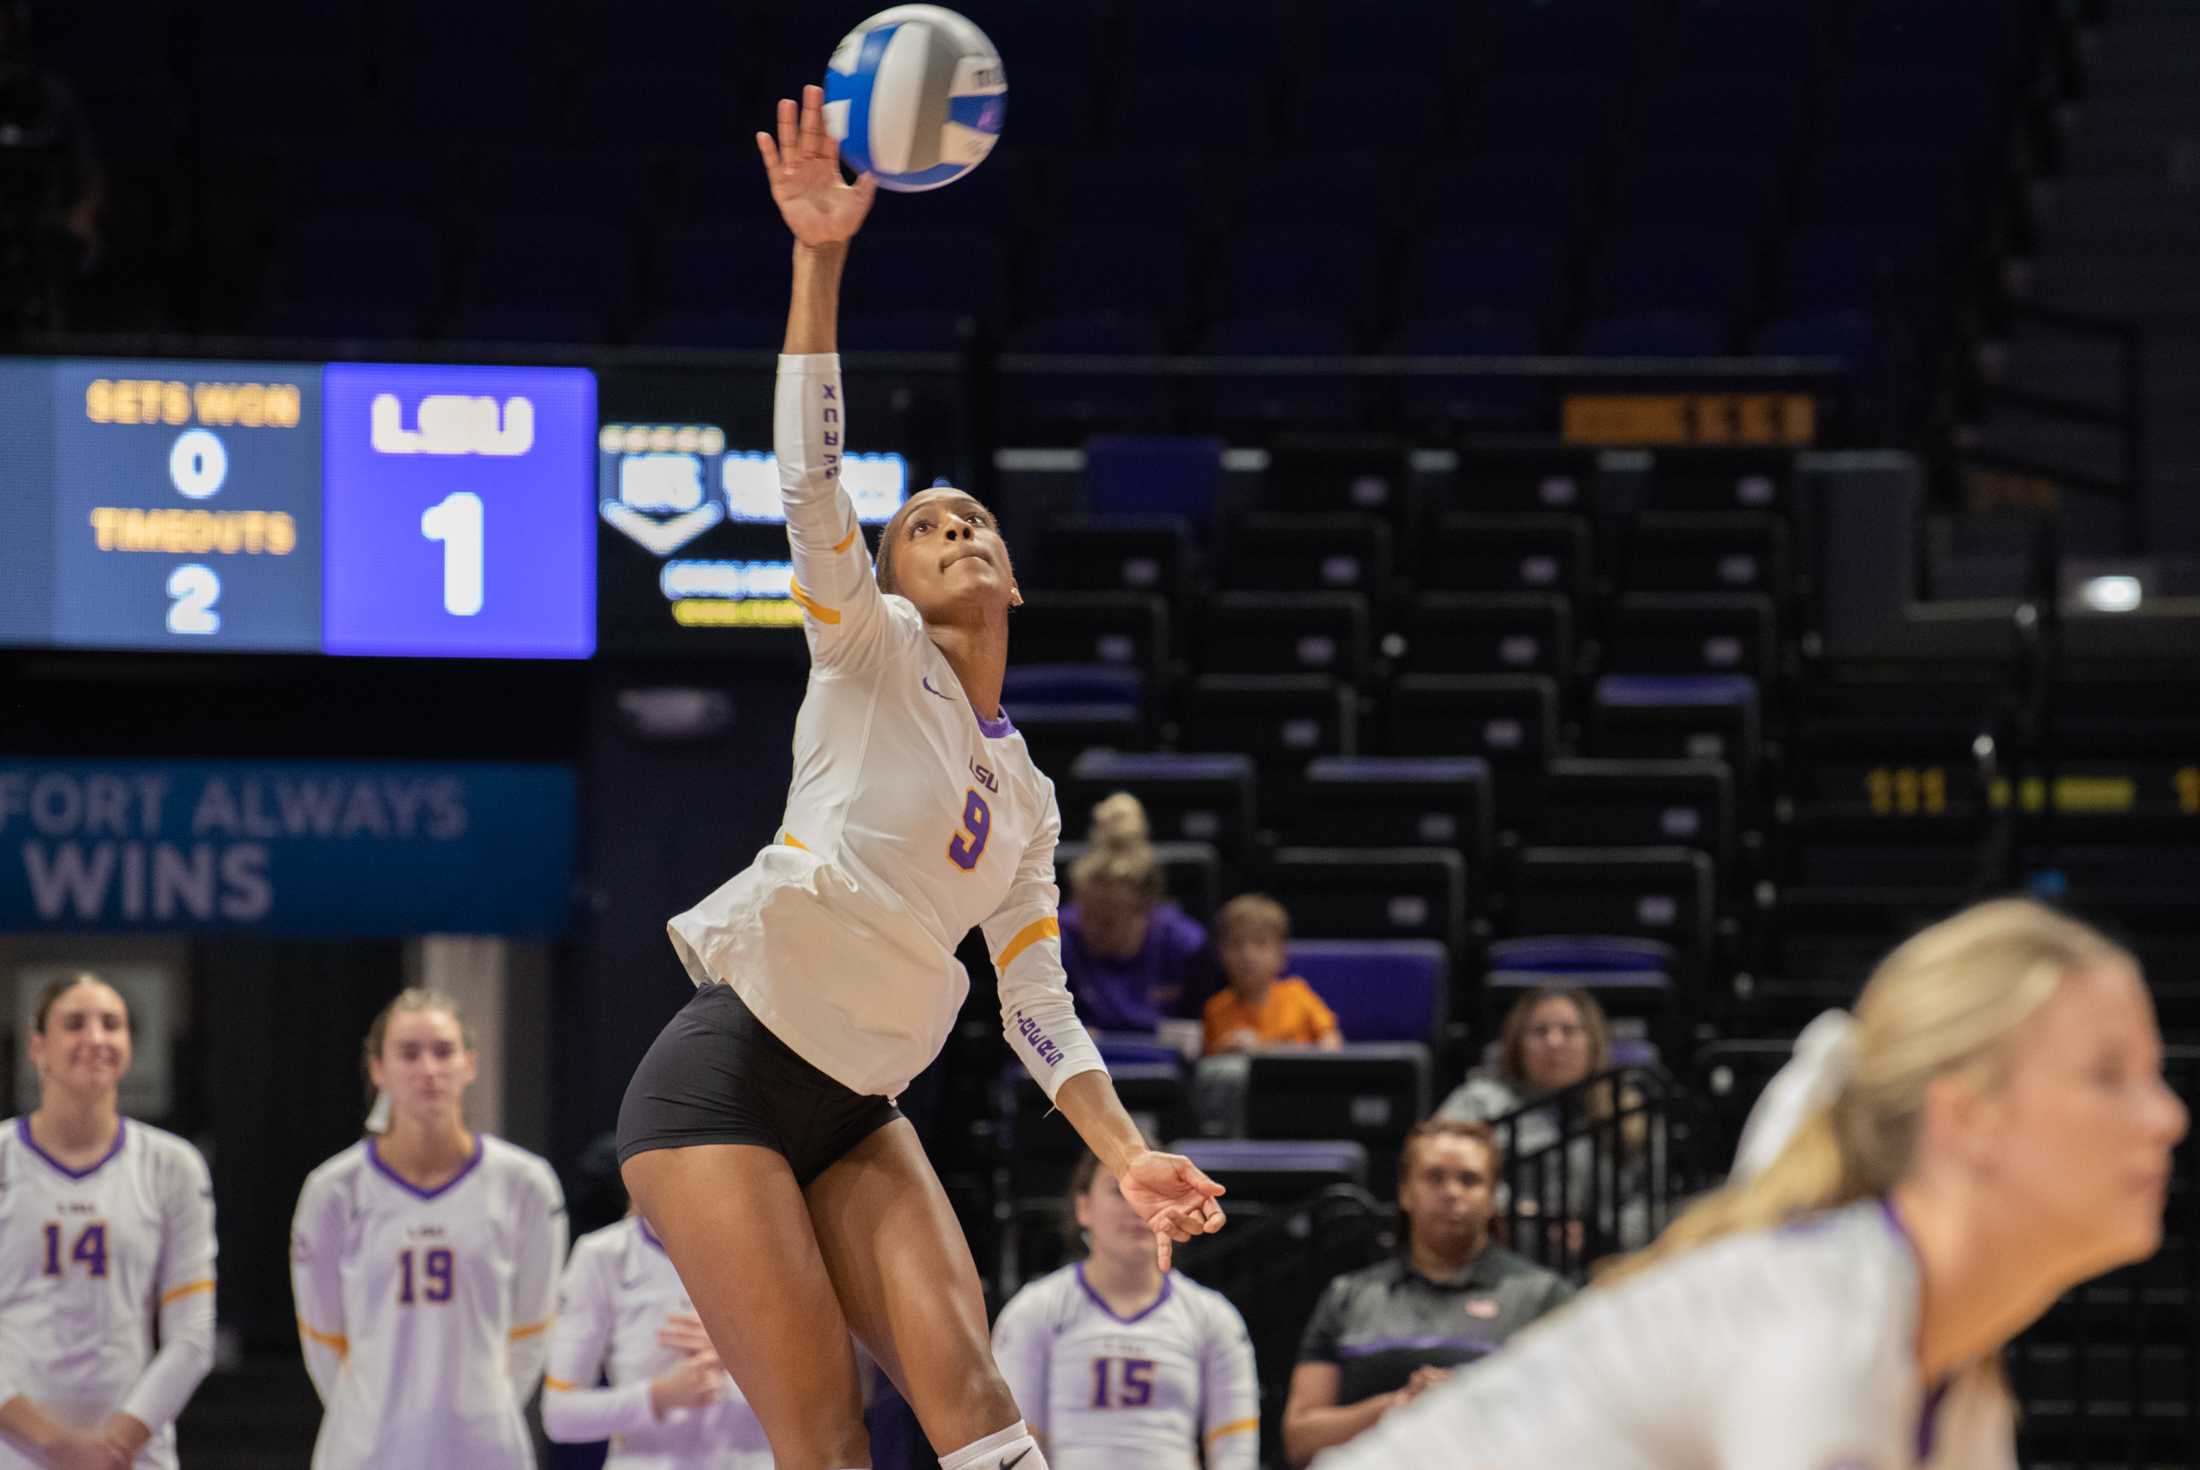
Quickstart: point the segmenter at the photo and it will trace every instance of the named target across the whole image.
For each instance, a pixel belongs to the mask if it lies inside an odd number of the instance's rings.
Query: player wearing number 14
[[[132,1056],[128,1009],[117,991],[90,974],[71,974],[48,987],[38,999],[29,1052],[40,1079],[41,1105],[0,1130],[0,1470],[61,1466],[74,1470],[153,1470],[177,1465],[172,1423],[211,1366],[214,1334],[214,1209],[208,1168],[199,1153],[182,1139],[118,1114],[119,1085]],[[161,1348],[153,1351],[152,1330],[157,1316]]]
[[[370,1081],[380,1094],[367,1138],[317,1167],[302,1189],[292,1233],[292,1275],[304,1361],[326,1408],[312,1459],[313,1470],[387,1470],[397,1466],[513,1470],[536,1464],[523,1410],[542,1376],[568,1225],[556,1176],[545,1161],[500,1139],[467,1130],[460,1101],[474,1074],[474,1054],[455,1004],[433,991],[407,990],[391,1003],[370,1029],[366,1051]]]

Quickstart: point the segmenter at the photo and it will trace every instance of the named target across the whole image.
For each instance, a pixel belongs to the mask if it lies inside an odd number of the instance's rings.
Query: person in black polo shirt
[[[1502,1169],[1501,1148],[1488,1124],[1432,1118],[1409,1133],[1399,1160],[1398,1205],[1407,1225],[1405,1248],[1399,1257],[1337,1277],[1328,1286],[1307,1326],[1282,1420],[1286,1455],[1293,1467],[1305,1466],[1320,1451],[1348,1441],[1447,1376],[1453,1367],[1477,1360],[1574,1296],[1573,1288],[1558,1275],[1490,1242],[1495,1185]]]

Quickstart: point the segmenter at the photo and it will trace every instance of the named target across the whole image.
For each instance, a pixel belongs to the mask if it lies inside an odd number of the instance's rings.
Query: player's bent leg
[[[780,1470],[840,1470],[871,1465],[855,1358],[846,1320],[810,1225],[804,1197],[785,1158],[772,1149],[744,1143],[647,1150],[628,1157],[621,1173],[638,1210],[664,1244],[723,1362],[754,1409]]]
[[[994,1364],[980,1280],[958,1222],[909,1122],[898,1119],[873,1132],[808,1185],[806,1193],[817,1243],[849,1323],[900,1388],[935,1451],[949,1457],[1010,1430],[1023,1434],[1021,1413]],[[1034,1470],[1043,1462],[1035,1452],[1021,1461],[1016,1470]]]

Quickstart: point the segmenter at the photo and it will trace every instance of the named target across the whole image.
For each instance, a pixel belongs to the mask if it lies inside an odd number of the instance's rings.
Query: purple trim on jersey
[[[644,1241],[661,1252],[668,1254],[663,1243],[643,1218],[637,1215],[635,1219],[640,1234]]]
[[[450,1180],[432,1190],[423,1189],[407,1180],[380,1158],[377,1148],[377,1140],[370,1137],[366,1142],[366,1151],[370,1164],[387,1178],[422,1201],[432,1200],[447,1192],[465,1179],[481,1161],[484,1155],[483,1135],[476,1132],[473,1153]]]
[[[1091,1286],[1085,1275],[1084,1264],[1080,1260],[1074,1268],[1077,1281],[1090,1300],[1113,1320],[1126,1325],[1135,1323],[1150,1315],[1170,1299],[1173,1287],[1173,1277],[1164,1274],[1162,1288],[1155,1300],[1139,1312],[1129,1317],[1119,1316]]]
[[[1004,708],[997,719],[990,719],[978,714],[973,706],[972,711],[981,732],[990,739],[1000,739],[1016,733],[1013,725]]]
[[[1418,1336],[1379,1339],[1337,1347],[1338,1359],[1366,1357],[1393,1351],[1426,1351],[1440,1349],[1455,1350],[1478,1356],[1495,1351],[1501,1344],[1483,1340],[1466,1339],[1439,1335]]]
[[[1920,1464],[1928,1463],[1933,1455],[1938,1423],[1938,1415],[1953,1384],[1952,1377],[1937,1384],[1927,1396],[1920,1415],[1917,1438],[1917,1459]]]
[[[126,1119],[119,1119],[115,1139],[107,1151],[96,1161],[82,1170],[72,1169],[45,1151],[34,1139],[28,1115],[18,1117],[18,1131],[20,1140],[30,1151],[57,1171],[73,1181],[81,1181],[100,1169],[121,1151],[126,1133]]]

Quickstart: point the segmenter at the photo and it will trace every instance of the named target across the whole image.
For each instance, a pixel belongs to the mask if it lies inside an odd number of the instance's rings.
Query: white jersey
[[[998,973],[1006,1037],[1050,1097],[1068,1077],[1103,1065],[1074,1012],[1061,961],[1053,855],[1061,827],[1052,784],[1034,768],[1022,737],[1005,717],[980,718],[911,602],[879,592],[854,507],[838,476],[843,419],[837,354],[780,357],[774,436],[794,566],[793,598],[801,604],[813,668],[794,732],[794,773],[779,839],[744,870],[668,925],[673,943],[696,985],[725,981],[782,1042],[855,1093],[896,1097],[939,1053],[969,988],[954,950],[973,926],[982,927]]]
[[[308,1177],[298,1203],[292,1242],[292,1274],[305,1364],[326,1407],[312,1462],[314,1470],[364,1470],[403,1465],[491,1470],[534,1465],[532,1440],[522,1412],[542,1373],[567,1228],[561,1189],[547,1162],[509,1143],[482,1133],[471,1160],[444,1186],[424,1193],[384,1165],[371,1137],[327,1160]]]
[[[163,1130],[125,1118],[107,1155],[82,1171],[63,1166],[34,1143],[28,1117],[0,1126],[0,1403],[21,1395],[63,1424],[93,1429],[119,1409],[154,1431],[134,1462],[137,1467],[175,1467],[173,1421],[211,1366],[214,1334],[214,1207],[207,1163],[192,1145]],[[0,1437],[0,1470],[44,1464]],[[161,1346],[153,1348],[156,1316]]]
[[[549,1438],[563,1443],[612,1442],[604,1470],[771,1470],[773,1462],[767,1437],[729,1374],[723,1384],[725,1396],[707,1407],[673,1409],[661,1420],[650,1408],[650,1382],[681,1365],[683,1355],[659,1344],[658,1335],[672,1314],[694,1314],[694,1307],[661,1243],[636,1216],[577,1240],[566,1270],[551,1340],[542,1411]]]
[[[1724,1238],[1608,1290],[1595,1290],[1352,1441],[1316,1460],[1317,1470],[1372,1470],[1400,1465],[1451,1465],[1470,1470],[1919,1470],[2016,1470],[2013,1423],[2006,1401],[1968,1372],[1930,1398],[1920,1388],[1915,1359],[1919,1282],[1914,1251],[1889,1207],[1876,1199],[1771,1229]]]
[[[1241,1315],[1225,1297],[1174,1272],[1164,1276],[1162,1294],[1152,1306],[1132,1318],[1120,1318],[1088,1287],[1080,1262],[1026,1284],[1000,1311],[992,1333],[995,1360],[1028,1424],[1045,1439],[1048,1463],[1056,1470],[1198,1470],[1203,1458],[1207,1470],[1254,1470],[1259,1450],[1258,1386],[1251,1343]]]

